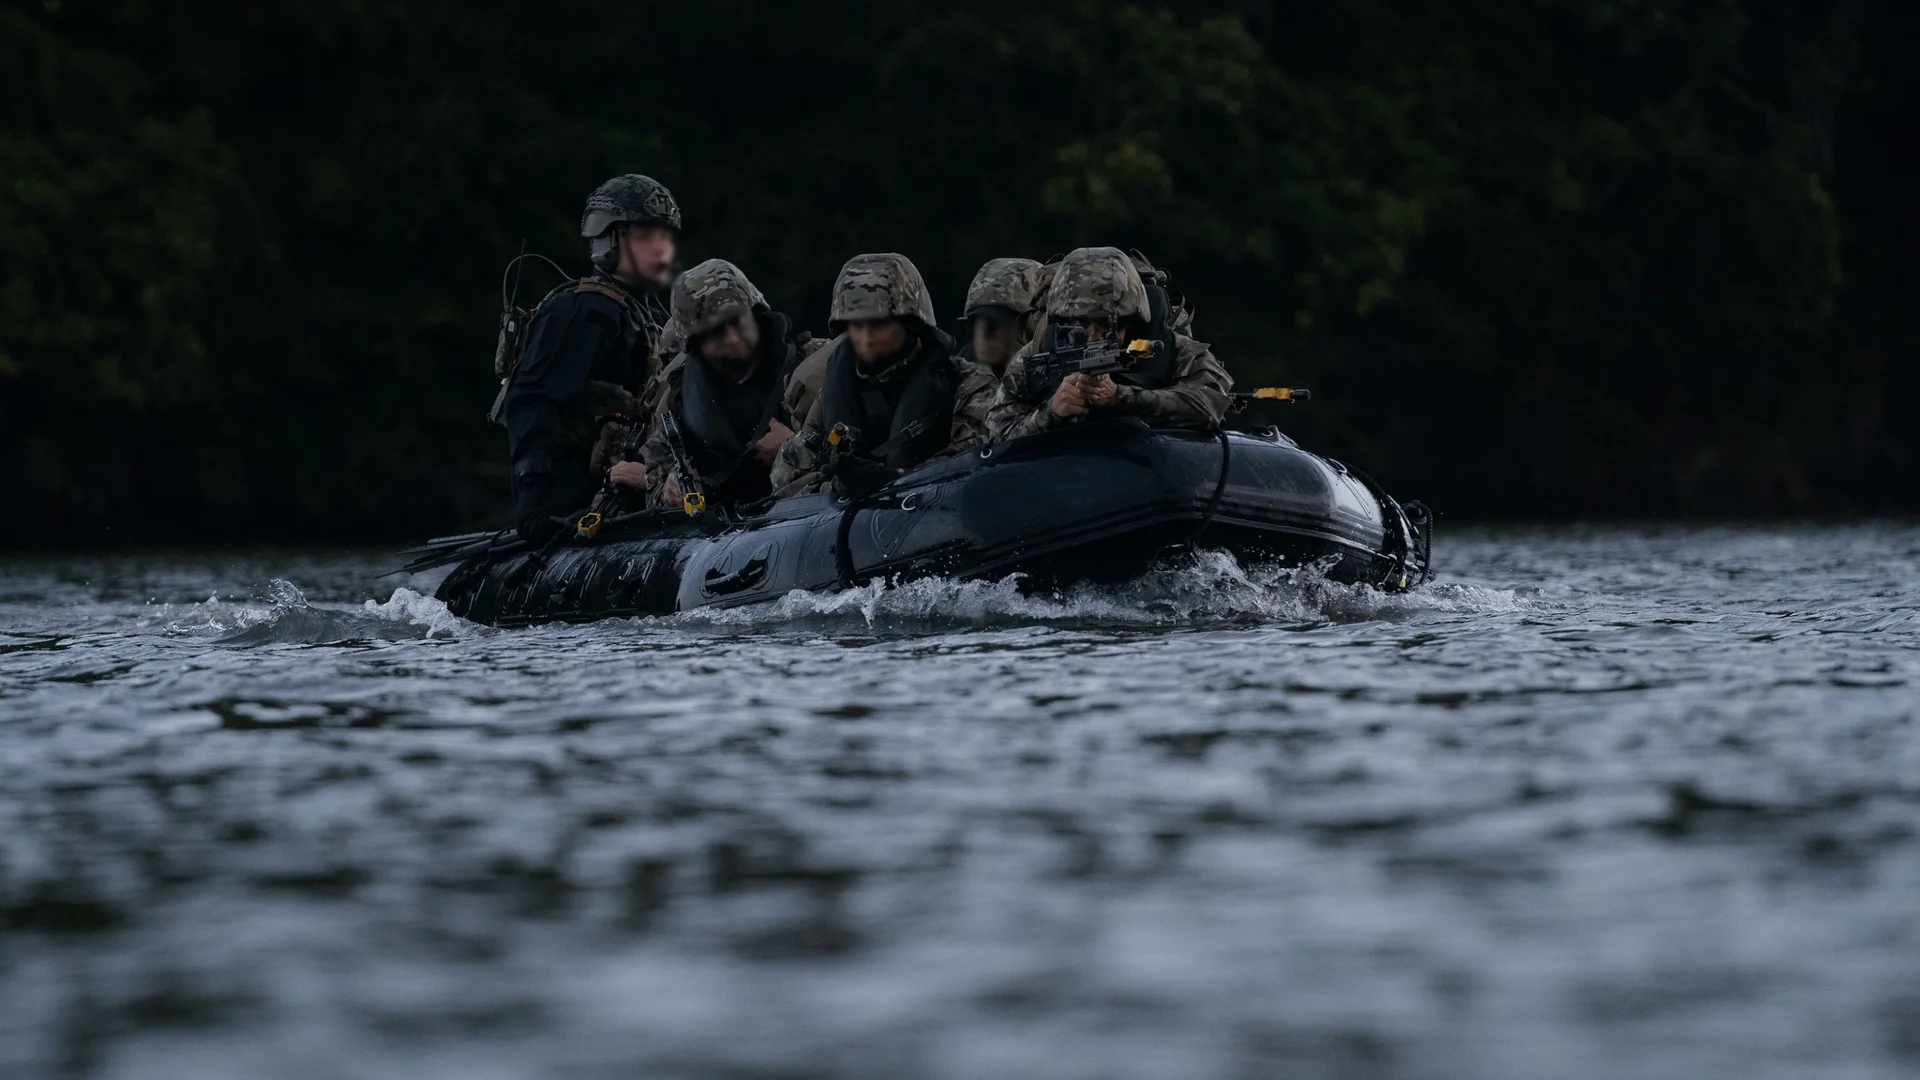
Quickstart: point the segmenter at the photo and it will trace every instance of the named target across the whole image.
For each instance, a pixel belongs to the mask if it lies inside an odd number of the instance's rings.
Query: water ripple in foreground
[[[429,598],[432,580],[376,581],[382,558],[279,555],[14,561],[0,579],[0,1076],[1643,1077],[1900,1076],[1920,1068],[1920,736],[1920,529],[1876,527],[1777,530],[1503,532],[1450,537],[1434,589],[1393,598],[1217,559],[1128,588],[1028,595],[1012,583],[932,582],[790,598],[759,609],[504,632],[464,625]]]

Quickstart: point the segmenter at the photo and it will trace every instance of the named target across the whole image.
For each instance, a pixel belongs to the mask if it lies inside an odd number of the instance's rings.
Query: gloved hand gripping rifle
[[[928,429],[928,420],[920,419],[912,422],[880,444],[863,453],[859,452],[860,431],[838,422],[830,431],[822,433],[816,428],[803,431],[801,439],[819,466],[822,474],[844,496],[859,497],[878,489],[901,475],[901,470],[886,464],[886,457],[896,446],[918,437]]]
[[[1159,342],[1149,338],[1137,338],[1124,343],[1113,330],[1101,337],[1091,339],[1085,328],[1075,325],[1053,326],[1053,339],[1048,349],[1028,355],[1024,361],[1026,382],[1030,394],[1043,399],[1051,396],[1067,376],[1076,374],[1094,376],[1130,370],[1140,360],[1158,355]]]

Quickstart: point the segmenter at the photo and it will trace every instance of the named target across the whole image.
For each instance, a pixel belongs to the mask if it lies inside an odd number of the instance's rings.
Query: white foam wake
[[[1500,613],[1536,609],[1540,601],[1507,590],[1457,583],[1434,584],[1405,594],[1385,594],[1369,587],[1332,582],[1319,568],[1243,565],[1225,552],[1200,552],[1191,559],[1119,585],[1081,585],[1059,590],[1040,589],[1017,575],[992,581],[939,578],[876,582],[845,591],[794,591],[768,604],[730,609],[702,609],[657,620],[687,628],[753,632],[795,627],[856,626],[876,631],[1039,625],[1153,629],[1195,626],[1310,625],[1408,619],[1431,613]],[[266,602],[222,600],[218,595],[183,609],[164,609],[166,634],[214,635],[230,645],[311,644],[357,641],[462,638],[490,631],[453,615],[442,601],[402,587],[384,601],[366,600],[357,607],[312,604],[290,580],[274,579],[266,589]]]
[[[312,604],[298,586],[284,578],[270,581],[264,602],[223,600],[216,594],[182,610],[166,609],[164,631],[173,635],[221,635],[221,641],[236,644],[282,644],[377,640],[399,640],[465,636],[481,629],[453,615],[441,601],[406,588],[396,589],[385,603],[368,600],[356,608]]]
[[[1436,584],[1400,595],[1329,581],[1319,569],[1263,565],[1243,566],[1225,552],[1201,552],[1188,564],[1154,572],[1122,585],[1081,585],[1063,590],[1037,590],[1017,575],[994,581],[920,579],[904,582],[876,581],[852,590],[829,592],[795,591],[770,604],[732,609],[703,609],[674,616],[676,621],[737,629],[771,628],[787,623],[856,621],[873,629],[914,625],[957,626],[1034,623],[1107,625],[1149,628],[1199,624],[1320,623],[1403,619],[1430,612],[1508,612],[1528,609],[1537,602],[1510,591],[1463,584]]]

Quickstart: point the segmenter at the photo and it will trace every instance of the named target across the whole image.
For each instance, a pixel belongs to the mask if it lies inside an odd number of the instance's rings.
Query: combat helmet
[[[679,231],[682,224],[681,212],[671,193],[664,185],[648,176],[630,173],[615,177],[600,185],[588,198],[580,224],[581,237],[592,241],[591,253],[594,264],[606,271],[617,258],[615,226],[626,223],[657,226]]]
[[[979,314],[1003,324],[1011,323],[1033,310],[1042,290],[1044,267],[1034,260],[1022,258],[996,258],[983,265],[972,281],[967,294],[963,319],[970,320]]]
[[[1148,292],[1132,259],[1118,249],[1111,247],[1077,248],[1065,256],[1056,269],[1047,296],[1048,314],[1056,319],[1135,318],[1151,323],[1152,313]]]
[[[688,342],[731,322],[744,312],[771,310],[764,296],[735,264],[723,259],[710,259],[688,270],[674,283],[671,294],[672,322]]]
[[[896,253],[872,253],[854,256],[843,266],[834,284],[829,319],[830,331],[840,334],[849,322],[907,318],[917,319],[925,328],[935,327],[935,317],[929,292],[919,271],[907,257]]]

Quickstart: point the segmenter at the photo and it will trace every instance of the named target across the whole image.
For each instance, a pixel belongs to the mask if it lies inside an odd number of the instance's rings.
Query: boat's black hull
[[[496,626],[671,612],[704,606],[749,604],[775,599],[795,589],[827,590],[872,580],[939,575],[981,579],[1021,573],[1052,583],[1132,578],[1173,548],[1194,543],[1252,558],[1325,563],[1332,578],[1396,589],[1418,583],[1426,574],[1426,515],[1416,507],[1411,519],[1395,501],[1337,463],[1303,452],[1282,436],[1152,431],[1134,421],[1081,426],[960,455],[853,502],[829,494],[784,500],[757,518],[725,525],[662,514],[627,519],[591,543],[468,557],[443,582],[437,594],[457,615]]]

